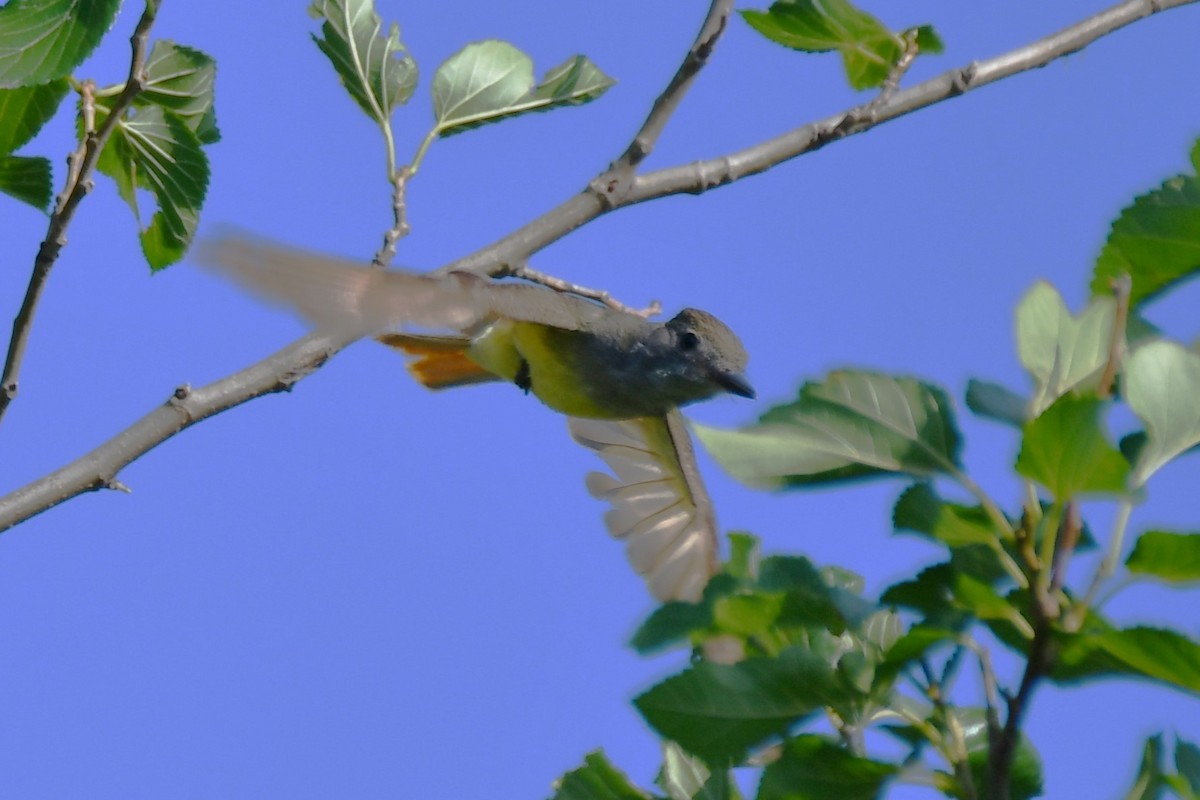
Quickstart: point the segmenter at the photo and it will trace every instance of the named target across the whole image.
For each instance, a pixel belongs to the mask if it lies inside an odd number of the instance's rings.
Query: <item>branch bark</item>
[[[100,154],[121,116],[143,89],[145,64],[148,51],[149,32],[156,18],[161,0],[147,0],[144,11],[131,37],[131,58],[129,76],[123,89],[114,102],[110,114],[96,131],[90,119],[94,111],[89,83],[85,83],[83,108],[85,119],[85,135],[78,149],[68,157],[68,176],[48,224],[47,234],[36,255],[30,280],[21,306],[14,320],[13,329],[0,382],[0,420],[18,392],[20,371],[37,307],[50,272],[67,241],[66,232],[79,204],[94,186],[93,173]]]
[[[836,141],[995,81],[1045,65],[1146,16],[1200,0],[1127,0],[1044,39],[987,60],[974,62],[892,95],[882,104],[872,101],[726,156],[629,177],[628,181],[609,180],[622,165],[621,159],[577,195],[491,245],[438,269],[439,273],[462,268],[494,276],[609,211],[664,196],[683,193],[697,194],[745,178]],[[112,485],[119,470],[187,426],[258,396],[286,388],[315,369],[347,343],[309,335],[249,368],[169,402],[102,446],[54,473],[0,499],[0,532],[80,493]],[[708,56],[695,61],[695,45],[622,159],[653,144],[678,100]],[[696,42],[712,45],[728,14],[728,2],[714,0]]]

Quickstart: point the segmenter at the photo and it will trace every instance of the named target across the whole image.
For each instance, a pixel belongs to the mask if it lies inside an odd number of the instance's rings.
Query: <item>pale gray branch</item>
[[[726,156],[634,176],[630,181],[604,181],[611,168],[584,191],[489,246],[438,270],[466,269],[491,275],[500,273],[608,211],[671,194],[698,193],[747,177],[837,140],[1000,79],[1043,66],[1149,14],[1200,1],[1196,0],[1127,0],[1058,33],[989,60],[975,62],[890,96],[884,103],[866,103],[844,113],[800,127],[778,137]],[[114,478],[123,467],[191,424],[258,396],[284,389],[314,370],[345,344],[310,335],[247,369],[174,399],[86,456],[0,500],[0,530],[4,530],[79,493],[117,484]],[[652,112],[644,131],[651,132],[650,144],[669,115],[670,105],[659,115]],[[714,1],[706,23],[724,19],[719,12],[724,3]]]

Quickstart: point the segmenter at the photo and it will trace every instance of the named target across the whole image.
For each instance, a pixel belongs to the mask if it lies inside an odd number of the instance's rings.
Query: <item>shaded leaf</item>
[[[1095,266],[1090,287],[1094,295],[1109,293],[1111,280],[1126,273],[1132,278],[1131,305],[1135,307],[1153,298],[1194,273],[1200,266],[1200,178],[1193,174],[1177,176],[1163,183],[1159,188],[1139,197],[1122,211],[1112,225],[1108,238]],[[1200,141],[1196,141],[1190,155],[1193,171],[1200,170]]]
[[[157,40],[147,60],[145,90],[134,100],[137,105],[158,105],[175,112],[195,134],[202,144],[210,144],[219,140],[220,135],[216,125],[214,107],[215,61],[204,52],[166,40]]]
[[[832,372],[824,383],[806,383],[797,401],[770,409],[756,425],[738,430],[724,430],[695,424],[696,435],[719,463],[736,478],[752,486],[771,487],[798,486],[891,473],[905,473],[922,477],[957,470],[960,443],[949,400],[942,390],[917,380],[846,370]]]
[[[1017,327],[1018,351],[1021,362],[1035,380],[1035,391],[1029,402],[1028,418],[1037,417],[1060,397],[1074,390],[1094,388],[1108,360],[1115,314],[1115,301],[1109,296],[1095,297],[1077,318],[1071,315],[1057,290],[1045,281],[1038,281],[1022,299],[1017,310]]]
[[[1172,341],[1158,340],[1139,347],[1125,360],[1123,387],[1126,401],[1146,427],[1147,441],[1140,451],[1132,479],[1133,486],[1140,486],[1159,468],[1178,455],[1200,443],[1200,403],[1195,402],[1200,395],[1200,357]]]
[[[1186,582],[1200,580],[1200,533],[1180,534],[1161,531],[1147,531],[1140,536],[1126,561],[1128,569],[1133,573],[1150,575],[1172,582]]]
[[[689,641],[693,632],[710,628],[713,623],[713,613],[710,605],[676,601],[665,603],[653,612],[639,627],[631,639],[630,644],[638,654],[647,655]]]
[[[137,110],[136,115],[121,120],[115,128],[98,161],[97,168],[116,181],[120,195],[129,204],[140,224],[136,189],[147,189],[154,195],[158,208],[149,225],[142,229],[140,235],[143,251],[152,269],[158,270],[181,259],[195,233],[208,184],[209,166],[197,136],[182,118],[170,111],[154,105]],[[98,122],[107,111],[97,105]]]
[[[68,90],[68,83],[64,78],[36,86],[11,89],[0,89],[0,156],[9,154],[26,144],[55,113]]]
[[[988,584],[969,575],[959,573],[954,577],[950,588],[956,603],[962,608],[981,620],[1007,622],[1019,631],[1025,631],[1027,639],[1032,628],[1016,604],[1021,598],[1020,593],[1003,598]]]
[[[1028,400],[1005,387],[995,383],[973,379],[969,379],[965,398],[967,407],[976,415],[1016,427],[1021,428],[1027,420]]]
[[[913,626],[884,651],[882,660],[876,670],[875,682],[876,686],[891,682],[897,674],[913,662],[925,656],[937,648],[953,642],[958,635],[953,631],[945,628],[921,624]]]
[[[879,797],[886,783],[898,773],[898,766],[857,756],[822,737],[814,735],[801,735],[786,741],[779,759],[765,768],[759,788],[758,800],[826,800],[831,797],[840,800],[869,800]]]
[[[585,756],[584,766],[567,773],[556,782],[553,800],[648,800],[652,796],[638,788],[620,771],[613,766],[602,752],[597,751]]]
[[[635,699],[635,705],[650,725],[662,736],[676,741],[686,750],[710,761],[722,762],[739,760],[752,746],[781,733],[824,706],[845,702],[852,696],[827,663],[809,652],[792,648],[773,658],[755,657],[729,666],[705,661],[661,682]]]
[[[1160,733],[1147,738],[1143,751],[1137,774],[1130,790],[1125,796],[1125,800],[1156,800],[1161,797],[1164,787],[1162,765],[1162,737]]]
[[[586,57],[576,56],[550,70],[539,84],[535,87],[532,60],[512,45],[501,41],[489,40],[467,46],[444,62],[435,73],[432,90],[437,134],[444,137],[475,127],[530,112],[543,111],[562,106],[583,104],[597,98],[615,83]]]
[[[1019,473],[1043,484],[1060,503],[1080,493],[1103,492],[1121,492],[1125,487],[1130,464],[1108,441],[1101,426],[1102,401],[1094,397],[1063,396],[1047,410],[1026,425],[1015,468]]]
[[[897,502],[893,511],[893,525],[899,531],[907,530],[926,535],[951,547],[961,547],[971,545],[990,545],[998,538],[985,512],[978,506],[970,507],[946,502],[939,498],[928,483],[918,483],[906,490]]]
[[[373,0],[315,0],[308,9],[311,16],[322,20],[321,31],[324,38],[313,35],[313,40],[333,65],[343,85],[360,108],[370,117],[381,123],[387,121],[392,111],[409,100],[414,92],[418,78],[417,66],[400,41],[400,27],[394,22],[385,37],[382,32],[382,21],[374,8]]]
[[[877,611],[877,606],[854,592],[834,584],[829,575],[821,573],[806,557],[774,556],[763,560],[757,586],[764,591],[783,592],[785,601],[781,616],[789,622],[815,623],[835,632],[856,627]]]
[[[906,50],[902,35],[891,31],[873,16],[860,10],[846,0],[780,0],[771,5],[768,11],[742,10],[743,17],[750,26],[770,40],[802,52],[820,53],[836,51],[841,55],[849,82],[857,90],[878,87],[885,81]],[[923,26],[913,32],[921,52],[941,52],[943,48],[941,40],[930,26]]]
[[[1195,794],[1200,795],[1200,749],[1195,745],[1176,736],[1175,757],[1175,762],[1178,773],[1187,783],[1191,791]]]
[[[112,24],[121,0],[10,0],[0,10],[0,88],[32,86],[65,77],[93,51]]]
[[[43,211],[47,211],[53,196],[51,165],[47,159],[39,157],[26,157],[5,155],[0,157],[0,191]]]

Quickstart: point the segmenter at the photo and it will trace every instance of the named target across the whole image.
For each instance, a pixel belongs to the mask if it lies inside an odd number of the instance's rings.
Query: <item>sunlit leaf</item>
[[[949,503],[938,497],[928,483],[918,483],[906,490],[893,509],[893,525],[898,530],[908,530],[926,535],[951,547],[960,547],[972,545],[991,545],[998,537],[985,512],[978,506],[973,507]]]
[[[1182,534],[1160,531],[1147,531],[1138,537],[1134,548],[1127,559],[1126,564],[1131,573],[1149,575],[1169,581],[1180,583],[1200,580],[1200,533]]]
[[[69,88],[65,78],[36,86],[11,89],[0,89],[0,157],[13,152],[28,142],[54,114]]]
[[[439,67],[435,75],[432,88],[437,134],[447,136],[475,127],[530,112],[589,102],[603,94],[615,82],[585,57],[577,56],[550,70],[539,84],[534,86],[532,59],[507,42],[490,40],[469,45],[451,57]]]
[[[854,88],[860,90],[881,86],[906,50],[902,33],[892,32],[873,16],[860,10],[846,0],[780,0],[771,5],[768,11],[742,10],[743,17],[750,26],[772,41],[802,52],[820,53],[836,51],[841,54],[848,79]],[[943,50],[942,42],[931,26],[923,26],[912,33],[921,52],[937,53]]]
[[[199,220],[199,212],[207,190],[209,167],[197,136],[183,119],[159,106],[153,105],[139,109],[134,117],[122,119],[116,127],[98,162],[98,170],[116,180],[119,192],[140,220],[136,189],[147,189],[154,195],[158,208],[149,225],[141,230],[140,237],[144,253],[152,269],[160,269],[180,260],[194,236]],[[99,105],[97,125],[103,117]]]
[[[714,772],[698,758],[690,755],[673,742],[667,741],[663,747],[664,753],[663,764],[656,782],[667,794],[670,800],[738,800],[741,796],[727,771],[719,770]]]
[[[121,0],[9,0],[0,10],[0,88],[32,86],[65,77],[93,51],[112,24]]]
[[[885,784],[900,771],[897,765],[873,760],[854,755],[844,748],[822,737],[814,735],[801,735],[788,740],[784,745],[780,757],[765,768],[759,788],[758,800],[824,800],[831,797],[840,800],[872,800],[880,796]]]
[[[1192,692],[1200,692],[1200,645],[1179,632],[1157,628],[1139,626],[1127,629],[1103,628],[1065,637],[1051,676],[1056,680],[1064,682],[1115,676],[1138,676]]]
[[[585,755],[584,766],[567,773],[557,780],[552,800],[649,800],[652,796],[637,788],[623,773],[613,766],[602,752],[598,751]]]
[[[44,211],[48,209],[53,196],[51,166],[49,160],[39,157],[26,157],[5,155],[0,157],[0,191]]]
[[[1173,177],[1157,189],[1139,197],[1123,210],[1112,226],[1108,239],[1097,261],[1091,284],[1093,295],[1107,294],[1114,278],[1127,273],[1132,278],[1131,303],[1135,306],[1153,298],[1200,269],[1200,179],[1194,174]],[[1200,170],[1200,139],[1193,146],[1190,157],[1193,171]]]
[[[1118,492],[1124,490],[1130,464],[1108,441],[1102,428],[1101,417],[1103,403],[1095,397],[1064,396],[1059,398],[1052,406],[1026,425],[1015,467],[1019,473],[1042,484],[1061,502],[1081,493]]]
[[[1134,486],[1140,486],[1156,471],[1179,454],[1200,443],[1200,360],[1200,356],[1173,342],[1161,340],[1140,346],[1125,360],[1123,385],[1126,401],[1146,426],[1147,441],[1140,451],[1132,479]]]
[[[1038,282],[1023,298],[1017,309],[1017,329],[1018,351],[1021,362],[1034,378],[1035,390],[1029,402],[1028,418],[1036,417],[1063,395],[1074,390],[1094,388],[1110,356],[1116,302],[1109,296],[1096,297],[1077,318],[1070,314],[1057,290],[1046,282]]]
[[[827,663],[819,657],[800,649],[787,649],[776,658],[754,657],[729,666],[703,661],[658,684],[635,699],[635,705],[651,726],[662,736],[677,742],[688,751],[709,760],[722,761],[741,758],[749,748],[774,735],[779,734],[824,706],[844,702],[852,696]]]
[[[802,387],[798,401],[770,409],[756,425],[738,430],[724,430],[695,424],[697,436],[721,465],[735,477],[752,486],[771,487],[796,486],[891,473],[923,476],[956,470],[960,443],[948,397],[940,389],[919,381],[867,372],[835,371],[822,383],[809,383]]]
[[[321,31],[323,38],[313,34],[313,40],[333,65],[341,81],[353,99],[368,116],[380,122],[386,121],[394,109],[410,100],[417,84],[419,70],[401,42],[399,25],[393,23],[385,36],[382,31],[382,21],[375,10],[373,0],[315,0],[308,9],[311,15],[322,20]]]
[[[147,60],[145,89],[135,100],[138,105],[154,104],[170,110],[180,117],[197,136],[201,143],[208,144],[218,141],[220,137],[216,124],[214,106],[215,61],[204,52],[166,40],[157,40]]]

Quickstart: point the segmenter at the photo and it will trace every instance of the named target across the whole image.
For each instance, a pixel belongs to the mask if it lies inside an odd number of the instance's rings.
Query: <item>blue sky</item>
[[[551,781],[599,746],[644,786],[658,767],[656,743],[628,699],[682,665],[683,653],[643,660],[625,645],[652,602],[601,525],[602,506],[585,493],[583,475],[601,464],[568,439],[564,420],[502,384],[433,395],[412,384],[392,352],[359,343],[287,394],[263,398],[185,431],[122,473],[133,494],[101,493],[74,499],[0,538],[0,792],[9,797],[546,797]],[[972,375],[1026,388],[1014,351],[1013,308],[1035,279],[1050,279],[1077,311],[1110,220],[1133,196],[1186,169],[1188,148],[1200,133],[1200,8],[1185,8],[1148,19],[1064,60],[898,120],[719,191],[646,203],[597,220],[536,256],[533,267],[643,303],[709,308],[744,338],[759,401],[725,398],[689,410],[706,424],[742,424],[833,367],[853,365],[924,377],[960,398]],[[427,86],[438,63],[472,40],[504,38],[531,54],[539,72],[583,52],[619,82],[601,101],[436,142],[408,195],[413,234],[401,243],[397,264],[430,269],[484,246],[575,193],[623,149],[690,43],[705,7],[699,3],[379,3],[385,20],[398,20],[423,77],[415,99],[396,116],[400,153],[412,153],[432,119]],[[178,384],[201,385],[264,357],[304,332],[301,323],[184,264],[150,277],[128,212],[105,179],[82,206],[46,292],[15,401],[0,428],[0,491],[9,491],[84,453],[164,401]],[[203,49],[218,60],[217,109],[224,140],[210,150],[213,174],[201,232],[230,223],[303,247],[367,260],[390,221],[382,145],[312,42],[303,3],[165,2],[154,35]],[[646,166],[651,169],[723,154],[856,104],[835,57],[802,56],[766,42],[737,18]],[[722,526],[759,534],[767,552],[796,552],[863,573],[873,594],[938,556],[918,539],[890,534],[890,509],[903,484],[886,481],[832,491],[766,494],[741,487],[702,459]],[[1040,691],[1027,730],[1045,759],[1049,796],[1116,797],[1129,783],[1144,735],[1163,729],[1200,741],[1198,701],[1141,683]],[[1103,8],[1101,2],[1005,3],[871,5],[893,26],[934,22],[947,53],[917,62],[909,82],[1020,46]],[[14,314],[46,222],[36,211],[6,201],[0,214],[0,304]],[[958,404],[971,475],[1011,508],[1020,498],[1009,472],[1017,443],[1007,430],[972,417]],[[1193,456],[1157,475],[1132,527],[1196,530]],[[1197,629],[1192,595],[1137,585],[1109,607],[1116,619]],[[102,49],[76,73],[106,84],[125,76],[128,35],[141,8],[129,3]],[[1193,286],[1152,309],[1149,316],[1186,341],[1196,336]],[[63,115],[29,147],[61,165],[74,123]],[[1111,510],[1098,504],[1088,518],[1103,532]],[[1002,679],[1014,684],[1018,665],[1001,656]],[[936,796],[910,787],[893,797]]]

